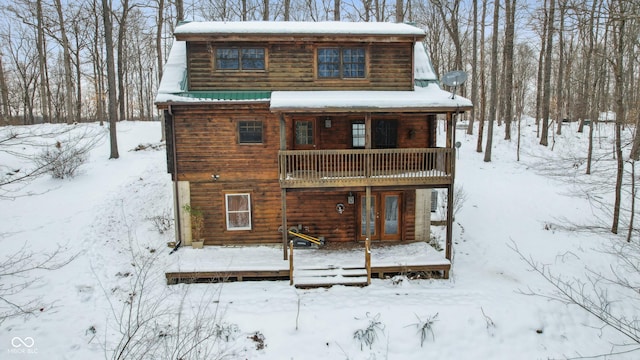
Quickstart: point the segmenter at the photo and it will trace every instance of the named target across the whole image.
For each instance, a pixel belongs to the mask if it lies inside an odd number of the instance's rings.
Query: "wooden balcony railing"
[[[451,183],[454,164],[453,149],[443,148],[413,148],[409,149],[368,149],[346,150],[283,150],[279,152],[279,179],[282,188],[332,187],[365,186],[422,185],[443,185]]]

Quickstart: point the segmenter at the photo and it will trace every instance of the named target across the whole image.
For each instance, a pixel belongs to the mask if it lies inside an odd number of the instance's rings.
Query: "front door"
[[[369,217],[370,237],[371,240],[401,240],[402,228],[402,198],[401,193],[395,192],[380,192],[371,194]],[[367,225],[366,196],[363,192],[360,197],[359,218],[359,236],[360,240],[365,240],[367,232]]]

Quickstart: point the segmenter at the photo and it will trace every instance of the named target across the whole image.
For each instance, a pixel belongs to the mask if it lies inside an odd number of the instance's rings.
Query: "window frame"
[[[314,64],[314,68],[315,78],[319,80],[336,80],[359,81],[368,80],[369,72],[369,48],[362,44],[352,46],[338,45],[319,46],[315,49]],[[351,62],[345,63],[345,50],[362,50],[363,59],[362,66],[363,77],[345,76],[345,64],[351,64],[349,65],[360,64],[359,62]],[[321,50],[330,50],[332,49],[338,49],[338,62],[321,62]],[[322,76],[322,73],[320,69],[323,64],[338,64],[338,72],[337,76]]]
[[[352,148],[357,149],[364,149],[366,146],[366,125],[364,121],[352,121],[351,124],[351,142]],[[362,132],[362,136],[355,137],[354,134],[356,130],[361,130],[359,129],[355,129],[356,124],[360,127],[362,127],[361,132]],[[362,145],[357,145],[355,144],[355,140],[361,138],[362,140]]]
[[[294,119],[293,124],[293,145],[294,149],[313,149],[316,147],[318,134],[316,120],[315,118],[304,118],[300,119]],[[307,143],[303,144],[298,143],[297,128],[298,124],[303,122],[310,123],[308,129],[310,128],[312,132],[311,137],[311,143]]]
[[[251,193],[247,192],[229,192],[224,194],[225,198],[225,222],[227,231],[243,231],[252,230],[252,208]],[[247,196],[247,210],[239,210],[229,211],[229,198],[235,196]],[[236,213],[246,213],[248,216],[248,223],[246,226],[234,227],[231,226],[230,215]]]
[[[241,119],[237,121],[236,133],[237,131],[237,144],[242,145],[260,145],[265,143],[265,137],[264,120],[260,119]],[[242,141],[242,123],[260,123],[260,142],[248,141]]]
[[[266,47],[262,46],[218,46],[213,49],[214,65],[215,71],[226,72],[267,72],[268,55],[268,51]],[[220,59],[217,52],[231,49],[237,53],[237,67],[233,68],[220,68]],[[251,67],[247,68],[242,65],[251,59],[244,59],[245,51],[249,50],[260,50],[262,53],[262,68],[253,68]],[[253,59],[255,61],[259,61],[259,57],[258,60]]]

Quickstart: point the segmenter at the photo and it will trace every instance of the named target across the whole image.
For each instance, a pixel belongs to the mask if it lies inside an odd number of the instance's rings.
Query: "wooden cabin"
[[[425,31],[407,24],[385,23],[307,22],[190,22],[178,26],[156,101],[164,113],[167,144],[167,166],[175,186],[177,237],[186,246],[192,242],[192,225],[184,204],[201,211],[204,218],[204,245],[282,244],[285,259],[290,229],[333,243],[358,242],[367,238],[375,242],[399,243],[429,240],[432,189],[448,190],[446,257],[451,260],[452,191],[455,177],[454,114],[468,110],[472,105],[469,100],[441,89],[423,45]],[[446,123],[445,140],[436,140],[438,120]]]

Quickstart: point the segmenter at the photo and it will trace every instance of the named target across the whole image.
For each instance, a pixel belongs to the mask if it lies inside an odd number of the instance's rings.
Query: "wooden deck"
[[[165,272],[167,284],[172,285],[182,283],[211,283],[224,282],[247,281],[261,281],[290,280],[289,269],[275,270],[248,270],[240,270],[219,272],[217,271],[209,272],[205,271],[183,272]],[[396,275],[405,274],[413,275],[418,274],[424,274],[429,277],[448,279],[448,275],[450,268],[450,264],[441,264],[437,265],[421,265],[399,266],[386,266],[378,267],[372,266],[372,278],[385,279]],[[315,287],[319,287],[308,284],[305,286],[298,286],[304,288]],[[341,285],[337,283],[325,284],[326,285]]]
[[[190,283],[208,283],[246,281],[288,281],[297,287],[328,287],[334,285],[344,285],[367,286],[366,274],[362,280],[362,271],[366,268],[364,248],[361,243],[353,243],[329,244],[321,249],[298,249],[294,251],[293,281],[292,282],[290,262],[282,259],[282,248],[278,246],[207,246],[203,249],[182,248],[170,257],[165,273],[167,284]],[[391,245],[383,244],[374,244],[371,250],[371,278],[383,279],[402,274],[413,277],[448,278],[451,267],[450,261],[445,259],[443,252],[438,252],[426,243],[417,242]]]

